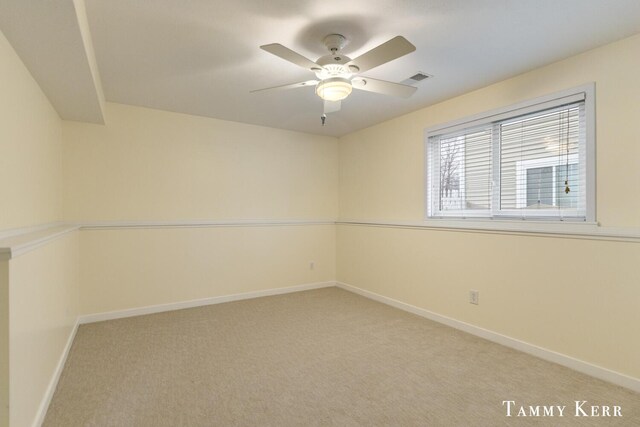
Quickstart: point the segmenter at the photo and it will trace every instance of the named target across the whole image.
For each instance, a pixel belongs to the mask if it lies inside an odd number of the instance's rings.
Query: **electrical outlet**
[[[475,290],[470,290],[469,293],[469,303],[477,305],[479,304],[479,291]]]
[[[316,269],[315,268],[315,263],[314,261],[310,261],[309,265],[309,269],[312,270]]]

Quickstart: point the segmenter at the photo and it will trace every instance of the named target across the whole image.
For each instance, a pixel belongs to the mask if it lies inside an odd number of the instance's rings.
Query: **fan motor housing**
[[[315,71],[316,76],[321,80],[337,77],[344,78],[350,78],[353,74],[351,70],[343,63],[337,62],[326,62],[318,60],[318,64],[323,67],[319,70]],[[351,59],[345,57],[347,62]]]

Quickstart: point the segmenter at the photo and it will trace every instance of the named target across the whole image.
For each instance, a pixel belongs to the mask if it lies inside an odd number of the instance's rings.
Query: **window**
[[[507,109],[427,130],[427,216],[432,218],[550,219],[554,220],[595,221],[594,192],[593,85],[535,100]]]

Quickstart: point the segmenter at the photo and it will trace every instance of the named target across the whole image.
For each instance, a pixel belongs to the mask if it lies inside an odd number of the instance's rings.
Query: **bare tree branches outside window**
[[[460,137],[441,141],[440,154],[440,189],[441,203],[443,198],[458,197],[460,188],[460,156],[463,145],[463,141],[459,141]]]

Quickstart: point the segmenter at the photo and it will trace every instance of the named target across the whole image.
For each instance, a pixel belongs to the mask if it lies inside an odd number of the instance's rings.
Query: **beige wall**
[[[32,424],[78,314],[79,293],[77,288],[79,273],[77,232],[69,236],[6,262],[0,262],[0,412],[0,425],[27,426]],[[40,225],[62,220],[62,159],[61,120],[4,36],[0,34],[0,140],[0,231]]]
[[[82,250],[82,312],[89,314],[249,292],[335,280],[335,231],[333,225],[300,226],[234,227],[144,229],[86,230],[81,232]],[[315,262],[314,268],[310,269],[310,262]]]
[[[62,219],[62,164],[61,121],[45,96],[2,33],[0,34],[0,184],[0,231],[58,221]]]
[[[338,152],[336,139],[212,119],[108,103],[106,126],[65,122],[63,130],[65,149],[65,206],[67,218],[82,221],[241,221],[253,219],[307,221],[336,218],[338,198]],[[86,230],[82,232],[82,312],[88,314],[327,281],[335,279],[335,227],[331,225],[308,225]],[[314,271],[308,267],[314,261]]]
[[[79,232],[75,231],[50,243],[11,260],[9,269],[10,285],[9,293],[10,315],[10,364],[11,368],[10,387],[10,412],[11,426],[27,426],[32,424],[47,389],[75,324],[79,311]]]
[[[9,421],[9,383],[10,377],[9,354],[9,269],[7,261],[0,261],[0,426],[4,427],[8,425]]]
[[[640,274],[640,244],[560,238],[536,237],[374,227],[339,226],[337,236],[338,280],[427,310],[600,366],[640,378],[638,326],[640,322],[640,313],[638,309]],[[468,304],[469,289],[480,290],[480,305]]]
[[[640,379],[640,343],[635,325],[640,324],[640,316],[636,302],[640,300],[640,244],[632,243],[413,229],[368,227],[341,225],[337,231],[337,280],[370,291],[635,377]],[[636,233],[640,224],[640,167],[640,142],[633,125],[640,116],[640,83],[636,72],[640,67],[640,36],[635,36],[412,113],[340,138],[340,218],[387,221],[421,221],[424,217],[424,128],[591,82],[596,82],[597,150],[597,217],[605,227],[624,227]],[[469,289],[480,290],[480,305],[474,306],[467,302]]]
[[[94,221],[145,220],[332,219],[337,216],[337,140],[332,138],[123,105],[107,103],[107,126],[65,121],[63,130],[65,150],[65,217],[70,220]]]

